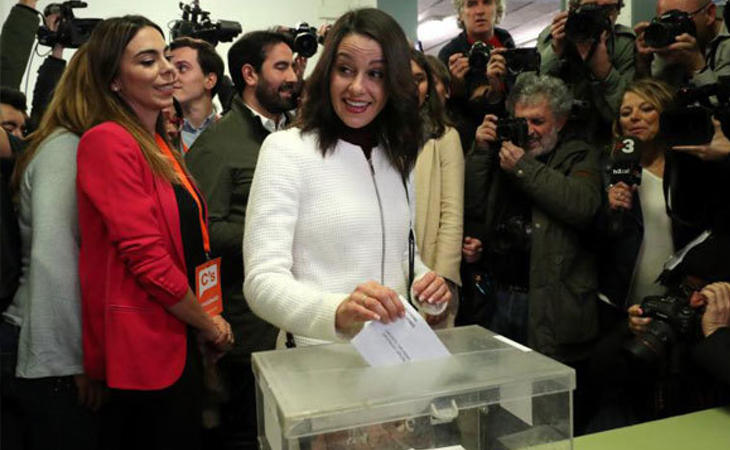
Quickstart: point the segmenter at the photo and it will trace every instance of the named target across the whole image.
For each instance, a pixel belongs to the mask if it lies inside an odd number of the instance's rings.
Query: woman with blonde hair
[[[200,448],[202,366],[197,341],[205,342],[214,351],[225,351],[233,341],[229,325],[220,315],[208,315],[193,292],[203,292],[197,275],[210,270],[206,205],[178,154],[166,140],[162,110],[172,105],[177,73],[165,56],[165,42],[161,28],[142,16],[126,16],[106,20],[95,28],[88,42],[90,80],[87,95],[94,99],[93,127],[82,136],[78,152],[78,204],[81,233],[80,271],[83,312],[84,367],[91,378],[104,381],[111,391],[105,438],[122,448]]]
[[[625,91],[618,115],[613,124],[613,133],[616,139],[630,137],[635,139],[641,155],[641,184],[632,186],[620,182],[607,187],[607,202],[611,213],[605,216],[603,223],[611,243],[606,252],[606,258],[601,258],[601,289],[605,299],[622,309],[640,302],[645,296],[664,293],[663,287],[655,283],[664,261],[672,254],[675,248],[671,221],[666,212],[663,185],[666,145],[659,134],[661,112],[667,109],[673,101],[673,93],[669,86],[655,79],[640,79],[631,83]],[[610,221],[615,222],[620,219],[619,230],[611,230]]]
[[[81,301],[78,272],[79,238],[75,188],[77,147],[81,135],[92,126],[88,98],[85,91],[89,79],[87,50],[82,46],[72,58],[57,86],[53,97],[37,131],[30,136],[29,146],[17,162],[12,181],[18,203],[18,218],[21,235],[22,271],[19,287],[12,303],[4,314],[3,326],[19,329],[14,380],[6,380],[14,385],[13,392],[22,413],[23,426],[3,430],[4,434],[25,431],[23,438],[33,449],[54,448],[60,442],[72,448],[94,448],[97,440],[98,416],[94,413],[100,406],[103,392],[101,384],[91,381],[83,369],[81,337]],[[14,400],[3,398],[4,410],[7,401]]]

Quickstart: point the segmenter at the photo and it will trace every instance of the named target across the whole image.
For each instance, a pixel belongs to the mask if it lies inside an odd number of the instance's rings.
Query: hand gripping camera
[[[215,46],[220,42],[230,42],[243,31],[239,22],[225,20],[211,21],[208,11],[204,11],[200,8],[198,0],[193,0],[190,6],[180,2],[179,7],[183,12],[181,20],[176,20],[171,28],[171,36],[173,40],[182,36],[190,36],[190,37],[204,40]]]
[[[38,27],[37,36],[40,45],[52,47],[58,44],[66,48],[78,48],[88,40],[93,30],[103,19],[81,18],[74,17],[73,9],[78,8],[84,8],[88,6],[86,2],[78,1],[67,1],[62,3],[53,3],[48,5],[43,12],[45,17],[55,13],[59,15],[56,31],[53,31],[45,26]]]
[[[650,24],[644,31],[644,38],[647,45],[654,48],[664,48],[675,42],[677,36],[686,33],[696,37],[696,27],[690,15],[686,12],[675,10],[671,10],[666,13],[658,17],[653,18]]]
[[[644,317],[653,318],[644,333],[627,342],[624,346],[625,350],[639,361],[652,365],[666,360],[669,348],[680,339],[689,340],[693,339],[699,332],[700,313],[689,305],[688,299],[672,295],[650,296],[645,298],[640,305]]]
[[[514,48],[504,50],[501,54],[505,59],[508,75],[512,76],[516,76],[521,73],[530,71],[539,72],[541,60],[540,54],[536,48]],[[466,55],[468,58],[470,71],[481,75],[485,74],[487,66],[491,57],[493,48],[489,45],[481,41],[477,41],[472,46]]]
[[[528,140],[529,132],[527,120],[523,118],[508,118],[504,119],[497,120],[497,139],[501,142],[510,141],[515,145],[524,149]]]
[[[611,9],[614,5],[600,5],[596,3],[588,3],[571,10],[569,13],[565,26],[566,39],[571,42],[576,43],[584,42],[598,39],[604,31],[611,31],[612,27],[610,16]]]

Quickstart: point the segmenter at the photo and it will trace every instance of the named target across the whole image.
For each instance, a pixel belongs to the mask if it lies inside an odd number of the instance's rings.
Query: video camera
[[[536,48],[514,48],[504,50],[501,54],[505,59],[508,75],[515,76],[521,73],[530,71],[539,72],[541,60],[540,54]],[[486,68],[489,62],[493,48],[489,45],[481,41],[477,41],[471,47],[467,54],[470,70],[474,72],[482,75],[486,73]]]
[[[317,36],[317,31],[315,27],[310,27],[308,23],[302,22],[295,28],[291,28],[284,32],[293,39],[293,46],[292,50],[299,55],[308,58],[316,54],[318,48],[318,44],[323,42]]]
[[[506,141],[510,141],[515,145],[524,149],[527,143],[529,135],[527,120],[523,118],[505,118],[497,120],[497,127],[496,129],[498,141],[502,142]]]
[[[661,113],[660,126],[660,136],[669,144],[673,146],[686,145],[700,145],[708,143],[712,140],[714,133],[713,116],[721,122],[723,134],[730,137],[730,76],[720,76],[717,83],[707,85],[699,87],[685,87],[679,90],[676,95],[675,106]]]
[[[215,46],[220,42],[230,42],[243,31],[240,23],[235,21],[219,20],[216,22],[212,22],[209,16],[210,12],[201,10],[198,0],[193,0],[190,5],[179,2],[179,8],[183,11],[181,20],[176,20],[171,28],[171,37],[173,40],[179,37],[186,36],[204,40]]]
[[[696,37],[696,27],[689,13],[677,10],[671,10],[666,13],[658,17],[653,18],[650,24],[644,31],[644,38],[647,45],[651,47],[658,48],[666,47],[675,42],[677,36],[686,33]]]
[[[80,1],[66,1],[62,3],[51,3],[44,10],[44,16],[55,14],[59,15],[56,31],[53,31],[45,25],[40,27],[37,32],[38,44],[46,46],[53,47],[58,44],[66,48],[77,48],[84,44],[89,38],[93,29],[104,19],[77,18],[74,16],[73,9],[78,8],[84,8],[88,6],[86,2]]]
[[[600,5],[596,3],[587,3],[570,10],[565,26],[566,39],[571,42],[576,43],[585,42],[591,40],[598,40],[603,32],[612,30],[612,24],[610,16],[613,5]]]

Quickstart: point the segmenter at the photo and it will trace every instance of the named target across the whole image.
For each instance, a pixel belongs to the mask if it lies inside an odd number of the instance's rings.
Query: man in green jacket
[[[524,143],[498,140],[496,116],[487,115],[476,133],[475,145],[468,156],[466,196],[467,224],[466,232],[476,244],[464,254],[467,261],[479,264],[490,276],[495,295],[496,311],[488,327],[494,331],[527,344],[539,352],[568,363],[586,360],[597,334],[597,278],[594,255],[584,244],[584,231],[588,228],[601,204],[601,185],[597,150],[585,142],[570,138],[564,128],[570,112],[571,96],[564,83],[553,77],[529,73],[520,77],[509,96],[507,106],[512,116],[527,120],[528,136]]]
[[[245,34],[229,49],[228,62],[231,77],[240,95],[234,98],[230,111],[204,131],[195,141],[186,156],[187,164],[207,200],[209,216],[212,257],[222,256],[221,277],[224,310],[223,315],[232,327],[236,342],[234,348],[220,360],[219,365],[229,396],[228,401],[221,406],[222,431],[225,448],[257,448],[255,385],[250,363],[251,352],[274,349],[278,330],[254,315],[249,309],[242,292],[244,274],[242,244],[247,201],[261,144],[268,134],[285,126],[289,120],[287,112],[296,106],[297,77],[293,69],[293,54],[288,37],[278,33],[258,31]]]
[[[585,139],[602,144],[608,143],[611,138],[611,125],[618,113],[626,85],[635,77],[635,36],[630,28],[615,23],[623,4],[623,0],[570,0],[569,10],[557,14],[547,28],[540,33],[537,44],[541,57],[541,73],[558,77],[568,85],[575,99],[584,102],[585,110],[581,110],[579,115],[584,118]],[[566,32],[566,24],[578,8],[588,6],[588,2],[597,5],[605,17],[605,29],[599,29],[597,34],[585,40],[577,40]],[[574,20],[587,22],[578,18]]]

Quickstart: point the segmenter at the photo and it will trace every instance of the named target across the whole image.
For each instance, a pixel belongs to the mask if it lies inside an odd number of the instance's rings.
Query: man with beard
[[[278,330],[254,315],[249,309],[242,292],[244,273],[242,258],[242,244],[246,207],[260,146],[267,135],[282,128],[289,122],[288,111],[295,108],[297,77],[293,69],[293,54],[289,38],[282,34],[266,31],[255,31],[242,36],[228,51],[228,65],[231,77],[240,96],[234,97],[230,111],[200,135],[186,155],[186,162],[207,200],[210,228],[211,257],[221,257],[221,280],[224,310],[223,315],[233,328],[236,345],[218,363],[228,398],[221,406],[221,429],[224,448],[257,449],[257,426],[255,395],[255,383],[250,364],[250,353],[274,348]]]
[[[529,73],[519,77],[507,100],[507,108],[514,117],[525,119],[528,133],[524,143],[498,140],[496,116],[487,115],[476,132],[474,149],[468,156],[466,185],[467,233],[479,243],[466,257],[483,268],[491,279],[496,309],[488,328],[523,343],[544,354],[570,364],[586,361],[598,329],[595,261],[591,251],[582,245],[583,230],[588,228],[601,204],[601,186],[598,151],[586,142],[572,138],[564,128],[570,113],[572,97],[564,83],[557,78]]]

